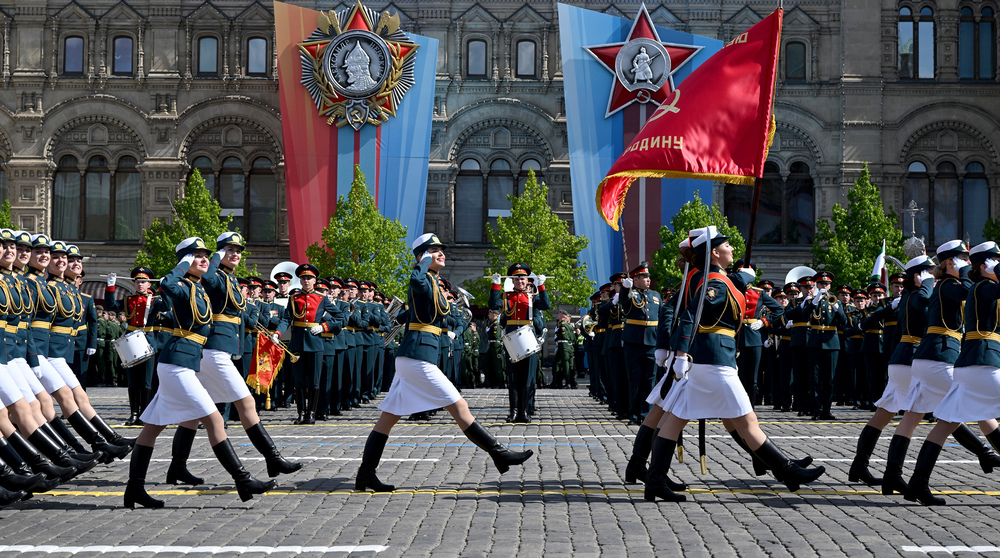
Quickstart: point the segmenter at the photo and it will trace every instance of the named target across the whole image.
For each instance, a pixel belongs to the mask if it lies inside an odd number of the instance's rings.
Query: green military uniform
[[[463,335],[463,360],[461,364],[462,370],[463,383],[472,387],[481,387],[482,383],[480,377],[478,362],[480,341],[480,337],[478,332],[469,327],[465,331]]]
[[[628,381],[627,408],[627,419],[637,424],[641,424],[650,409],[650,404],[645,401],[657,381],[656,376],[655,352],[661,303],[660,294],[650,289],[631,288],[634,278],[649,275],[648,263],[643,262],[638,266],[630,271],[628,283],[623,283],[619,301],[624,320],[624,326],[622,334],[623,346],[623,353]]]
[[[568,321],[558,324],[555,331],[556,351],[553,363],[553,371],[552,388],[558,388],[569,387],[576,388],[576,376],[574,368],[574,348],[575,336]]]
[[[486,387],[491,388],[505,388],[505,369],[506,359],[505,350],[502,341],[503,331],[499,326],[498,322],[494,321],[489,323],[485,334],[488,342],[488,346],[483,364],[484,366],[484,379]]]
[[[99,316],[97,330],[97,351],[95,354],[95,364],[97,381],[110,386],[112,385],[108,372],[108,368],[106,360],[106,352],[109,344],[108,340],[108,324],[105,318]]]

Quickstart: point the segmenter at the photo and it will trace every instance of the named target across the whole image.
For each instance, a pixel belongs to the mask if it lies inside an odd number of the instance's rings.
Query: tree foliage
[[[708,206],[701,200],[698,191],[694,191],[694,200],[685,203],[671,220],[670,227],[662,226],[659,232],[661,246],[652,256],[650,272],[656,286],[661,289],[672,284],[679,285],[683,271],[674,264],[679,255],[677,246],[687,237],[689,230],[711,225],[715,225],[721,233],[730,237],[729,241],[734,250],[734,259],[740,258],[745,250],[745,242],[737,227],[730,224],[717,205]]]
[[[0,208],[0,228],[5,228],[14,229],[14,226],[11,211],[11,204],[9,200],[4,200]]]
[[[579,262],[579,253],[590,243],[586,237],[569,234],[568,224],[551,211],[548,201],[548,188],[544,183],[538,184],[534,171],[530,171],[521,196],[507,196],[512,205],[510,217],[498,217],[496,230],[490,226],[487,230],[488,238],[493,247],[485,255],[487,266],[484,276],[496,273],[506,275],[507,267],[514,263],[526,263],[535,274],[553,277],[545,282],[553,307],[560,305],[587,306],[596,284],[587,277],[586,262]],[[465,284],[480,305],[485,305],[491,282],[487,279],[479,278]]]
[[[195,168],[185,185],[183,195],[172,201],[175,211],[173,220],[166,221],[157,218],[142,232],[143,246],[136,256],[135,264],[150,267],[157,276],[161,277],[175,267],[177,262],[175,247],[186,238],[194,236],[202,238],[210,248],[214,248],[216,238],[223,233],[231,230],[232,215],[221,218],[221,206],[205,186],[205,182],[199,171]],[[256,265],[246,267],[250,251],[244,251],[242,260],[235,272],[238,276],[256,275]]]
[[[985,223],[982,235],[984,241],[989,241],[1000,242],[1000,221],[994,218],[990,218]]]
[[[322,245],[315,242],[305,250],[310,262],[318,268],[322,276],[336,275],[342,278],[351,277],[375,282],[383,293],[405,299],[408,285],[408,278],[413,257],[406,243],[407,228],[397,219],[388,219],[380,214],[374,198],[367,188],[365,176],[356,164],[352,184],[347,197],[340,196],[335,212],[321,234]]]
[[[885,210],[876,184],[872,183],[868,166],[864,163],[861,174],[848,194],[848,204],[846,208],[837,203],[833,207],[833,218],[829,221],[818,221],[812,251],[813,259],[811,268],[834,272],[838,284],[843,283],[859,288],[869,284],[875,260],[881,252],[883,240],[885,241],[887,255],[893,256],[905,262],[903,247],[903,233],[898,227],[898,216],[892,209]]]

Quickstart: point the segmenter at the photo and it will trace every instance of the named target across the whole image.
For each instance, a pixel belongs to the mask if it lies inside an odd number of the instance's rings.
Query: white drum
[[[128,368],[139,364],[153,357],[155,352],[148,341],[144,332],[140,330],[136,330],[114,341],[114,346],[120,357],[122,362],[122,366]]]
[[[512,362],[517,362],[539,352],[541,348],[535,335],[532,326],[528,325],[524,325],[515,330],[505,334],[502,338],[503,343]]]

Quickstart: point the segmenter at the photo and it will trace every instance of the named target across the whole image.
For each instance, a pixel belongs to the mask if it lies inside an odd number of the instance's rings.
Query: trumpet
[[[284,352],[288,354],[292,363],[296,363],[300,359],[300,355],[295,353],[291,352],[285,344],[278,339],[277,344]],[[264,328],[258,324],[256,328],[258,331],[263,333],[270,338],[271,332]]]

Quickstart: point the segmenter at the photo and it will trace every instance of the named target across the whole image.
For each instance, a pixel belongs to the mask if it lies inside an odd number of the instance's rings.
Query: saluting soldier
[[[808,317],[810,329],[813,333],[812,343],[808,345],[812,362],[811,367],[815,371],[813,387],[810,391],[813,398],[813,420],[836,420],[831,411],[834,381],[840,349],[838,330],[846,321],[844,310],[837,301],[830,301],[830,291],[834,277],[834,273],[823,271],[816,274],[815,279],[819,292],[810,299],[806,299],[804,309]]]
[[[632,424],[641,424],[650,409],[650,404],[645,401],[656,381],[656,364],[655,360],[656,334],[661,305],[660,294],[650,289],[651,280],[647,261],[630,270],[628,277],[623,278],[619,301],[624,322],[622,337],[624,344],[623,350],[628,378],[628,418]]]
[[[124,312],[129,322],[124,332],[145,331],[147,317],[152,304],[153,293],[150,289],[155,274],[149,267],[137,266],[131,270],[130,275],[135,287],[135,294],[127,295],[122,300],[116,300],[115,295],[117,274],[113,273],[108,274],[105,292],[105,307],[112,312]],[[129,425],[138,424],[138,417],[152,396],[151,392],[155,363],[153,359],[148,360],[126,369],[126,376],[130,408],[130,415],[124,424]],[[153,345],[156,340],[147,334],[147,342]]]

